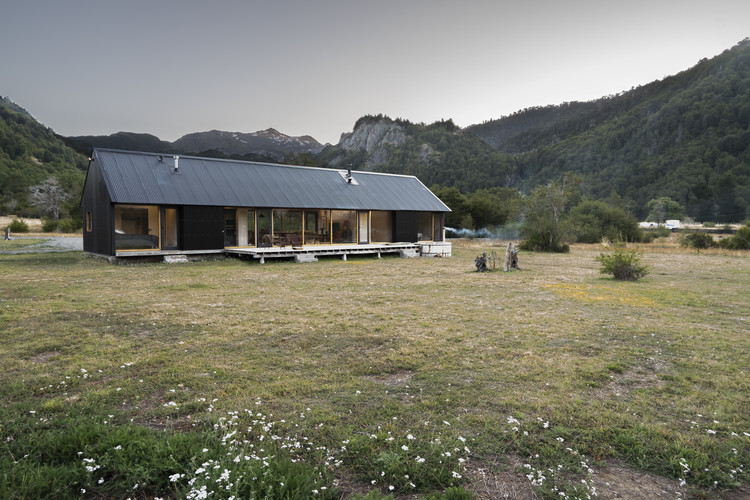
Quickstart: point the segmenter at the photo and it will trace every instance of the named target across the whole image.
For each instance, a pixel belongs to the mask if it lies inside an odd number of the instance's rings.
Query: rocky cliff
[[[353,132],[342,134],[338,147],[346,151],[364,151],[367,157],[363,170],[374,170],[377,166],[387,163],[390,157],[392,148],[400,146],[406,141],[406,134],[404,128],[399,124],[385,117],[380,117],[373,119],[360,119],[355,126]],[[334,165],[339,162],[340,158],[334,159],[330,164]]]

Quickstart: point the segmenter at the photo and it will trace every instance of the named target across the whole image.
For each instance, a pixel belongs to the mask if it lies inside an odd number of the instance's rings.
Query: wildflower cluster
[[[521,466],[521,471],[531,484],[544,496],[565,499],[591,499],[598,496],[593,480],[594,471],[590,466],[588,458],[566,443],[566,439],[559,434],[559,430],[552,426],[549,421],[538,417],[534,420],[526,421],[510,415],[505,421],[509,428],[507,432],[520,449],[539,451],[528,456],[528,461]]]
[[[214,458],[196,458],[190,473],[173,475],[169,478],[176,486],[185,485],[189,488],[185,496],[189,499],[220,498],[279,498],[300,497],[335,498],[335,484],[331,471],[340,463],[326,447],[314,444],[311,439],[289,432],[298,427],[284,420],[273,421],[272,415],[246,409],[242,412],[230,412],[218,419],[214,426],[220,437],[220,450],[203,449],[203,453]]]
[[[437,424],[426,422],[416,430],[408,429],[401,430],[396,420],[375,427],[370,433],[357,435],[347,440],[342,444],[341,453],[345,458],[347,465],[361,480],[369,482],[371,486],[389,494],[405,494],[422,492],[461,484],[470,452],[463,436],[454,437],[440,432],[451,424],[447,421]]]

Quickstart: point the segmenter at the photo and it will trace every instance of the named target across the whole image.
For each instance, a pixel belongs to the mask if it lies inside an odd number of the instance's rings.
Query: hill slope
[[[29,186],[38,184],[50,177],[56,177],[62,186],[71,196],[70,210],[74,211],[77,206],[88,162],[85,156],[77,153],[69,147],[50,129],[42,125],[25,110],[5,97],[0,99],[0,207],[1,213],[19,215],[36,215],[35,211],[28,205],[27,195]]]
[[[595,198],[620,197],[622,203],[641,216],[646,202],[659,196],[669,196],[684,206],[689,215],[701,220],[736,221],[749,217],[750,195],[750,40],[745,40],[715,58],[702,61],[684,72],[621,94],[585,103],[566,103],[562,105],[524,110],[511,116],[467,128],[499,151],[513,156],[518,161],[521,186],[526,189],[559,178],[568,170],[582,176],[584,190]]]

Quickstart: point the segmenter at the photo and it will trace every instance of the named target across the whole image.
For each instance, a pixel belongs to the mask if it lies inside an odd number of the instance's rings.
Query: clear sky
[[[30,111],[39,121],[63,135],[103,135],[121,131],[150,133],[170,142],[188,133],[215,129],[248,133],[272,127],[289,135],[311,135],[321,142],[337,143],[341,133],[351,131],[357,118],[369,113],[427,123],[449,118],[462,127],[507,115],[527,107],[600,98],[680,72],[735,45],[750,34],[750,0],[510,0],[210,0],[0,0],[0,93]]]

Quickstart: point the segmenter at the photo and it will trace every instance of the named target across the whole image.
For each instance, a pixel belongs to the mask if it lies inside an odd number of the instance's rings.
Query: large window
[[[357,212],[349,210],[331,210],[332,224],[332,241],[334,244],[341,243],[354,243],[356,238],[357,216]]]
[[[269,247],[272,245],[271,232],[271,210],[258,210],[257,222],[258,234],[258,241],[257,245],[260,247]]]
[[[159,249],[159,236],[160,228],[158,207],[154,206],[122,205],[115,205],[115,244],[116,250],[153,249]]]
[[[256,246],[256,237],[255,214],[255,209],[248,209],[246,218],[247,236],[246,245],[251,246]]]
[[[303,230],[302,219],[302,210],[284,209],[273,209],[273,231],[274,245],[284,246],[287,245],[297,246],[302,245],[302,234]]]
[[[386,211],[371,211],[371,238],[373,242],[393,242],[392,229],[392,212]]]
[[[304,243],[307,245],[312,245],[327,244],[331,242],[330,229],[331,214],[329,210],[318,210],[312,211],[306,210],[304,214],[305,223],[304,224]]]
[[[433,214],[429,212],[420,212],[418,216],[418,241],[432,241],[433,239],[432,233],[433,227]]]

